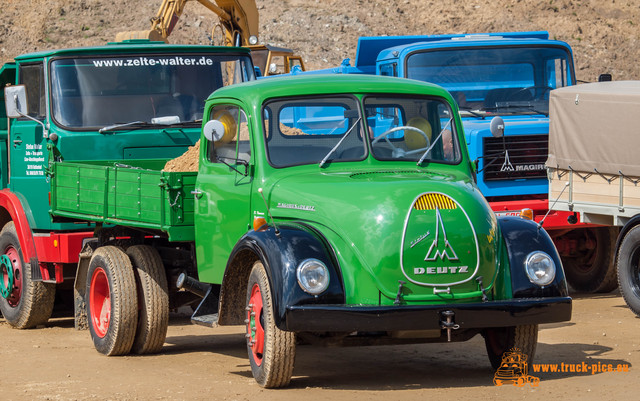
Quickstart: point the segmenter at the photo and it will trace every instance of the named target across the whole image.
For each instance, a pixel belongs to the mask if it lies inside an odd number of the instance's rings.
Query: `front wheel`
[[[617,272],[620,291],[625,301],[629,307],[636,315],[640,316],[640,226],[635,226],[625,235],[620,245],[617,258]]]
[[[110,356],[127,354],[131,350],[136,333],[138,313],[138,305],[135,276],[129,257],[119,248],[112,246],[105,246],[99,248],[94,252],[90,261],[87,276],[86,293],[88,298],[87,309],[90,333],[96,350],[103,354]]]
[[[288,386],[292,375],[295,358],[295,333],[280,330],[275,323],[272,296],[269,280],[265,269],[262,263],[258,261],[254,264],[250,274],[247,289],[247,317],[246,321],[247,333],[247,348],[253,376],[260,386],[267,388],[275,388]]]
[[[46,323],[51,315],[53,309],[56,289],[55,284],[33,281],[31,269],[25,266],[22,256],[22,252],[14,222],[10,222],[5,225],[0,234],[0,310],[8,323],[12,326],[19,329],[28,329]]]
[[[538,324],[534,325],[526,325],[498,328],[492,328],[485,330],[484,335],[487,353],[491,364],[495,371],[500,367],[504,353],[512,350],[526,356],[526,363],[530,366],[534,358],[537,344],[538,332]]]

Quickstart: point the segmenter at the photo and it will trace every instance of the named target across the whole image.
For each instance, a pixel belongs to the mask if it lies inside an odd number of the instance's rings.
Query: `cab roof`
[[[31,53],[24,54],[14,57],[17,62],[23,60],[38,59],[55,56],[70,56],[74,55],[81,56],[136,53],[146,53],[150,54],[165,53],[169,52],[174,53],[186,52],[205,53],[244,53],[249,54],[249,49],[238,47],[218,46],[196,45],[189,45],[167,44],[162,42],[143,40],[128,40],[121,42],[111,42],[105,45],[99,46],[58,49],[45,50]]]
[[[209,99],[225,97],[230,98],[242,99],[260,104],[269,99],[296,96],[346,94],[386,93],[390,94],[425,95],[445,97],[453,102],[448,92],[440,86],[410,79],[381,76],[349,74],[310,74],[268,78],[237,84],[221,88],[212,93]]]

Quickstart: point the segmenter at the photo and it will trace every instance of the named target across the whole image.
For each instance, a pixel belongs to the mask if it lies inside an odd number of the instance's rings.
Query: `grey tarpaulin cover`
[[[577,85],[551,90],[550,103],[549,155],[546,165],[551,168],[567,169],[571,168],[576,171],[593,172],[595,168],[600,173],[617,175],[620,171],[627,176],[640,176],[640,81],[611,81]]]

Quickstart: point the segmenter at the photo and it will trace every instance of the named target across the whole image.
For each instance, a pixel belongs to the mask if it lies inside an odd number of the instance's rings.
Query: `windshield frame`
[[[235,58],[242,63],[244,70],[241,82],[252,81],[256,79],[252,61],[250,54],[242,52],[214,52],[186,50],[173,50],[169,52],[153,51],[155,52],[108,52],[97,54],[80,54],[55,56],[48,59],[46,68],[47,80],[46,88],[47,92],[47,110],[51,120],[56,126],[65,130],[73,132],[79,132],[96,131],[104,126],[104,124],[89,125],[83,126],[69,126],[59,121],[54,110],[58,101],[54,96],[54,62],[62,60],[111,59],[124,58],[134,59],[153,58],[168,58],[181,57],[193,59],[202,57],[227,58]],[[148,129],[152,128],[157,129],[156,126],[171,127],[171,126],[192,128],[200,128],[203,116],[199,119],[188,121],[180,121],[180,123],[167,125],[161,124],[153,124],[149,121],[145,121],[147,126],[136,128],[137,129]],[[208,93],[206,97],[202,102],[202,107],[204,107],[204,103],[210,94],[218,88],[214,88]],[[128,123],[131,121],[124,121],[121,123]],[[115,120],[110,124],[116,124]]]
[[[447,87],[440,83],[432,81],[427,81],[410,76],[410,58],[418,54],[446,52],[455,52],[491,50],[508,49],[549,49],[560,50],[564,55],[567,62],[565,86],[571,86],[576,84],[575,69],[573,57],[571,49],[559,43],[550,43],[544,44],[529,43],[527,44],[491,44],[474,46],[470,45],[455,47],[440,47],[424,49],[420,49],[409,51],[403,58],[403,73],[405,78],[415,79],[420,81],[433,83],[440,86],[449,91]],[[527,114],[542,114],[548,116],[548,98],[545,106],[547,110],[544,114],[540,110],[537,103],[532,103],[518,107],[515,105],[508,107],[495,107],[487,111],[492,115]],[[460,110],[473,115],[470,111],[482,113],[488,112],[482,107],[465,109],[464,105],[459,104]],[[453,90],[452,95],[458,104],[459,102]],[[535,69],[534,72],[534,85],[537,79],[535,76]],[[482,114],[481,118],[486,117]]]

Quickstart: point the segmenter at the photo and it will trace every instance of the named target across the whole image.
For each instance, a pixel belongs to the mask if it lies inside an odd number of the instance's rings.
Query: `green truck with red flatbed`
[[[532,360],[535,352],[539,323],[568,321],[571,316],[571,300],[557,251],[543,227],[520,217],[496,217],[474,182],[474,165],[467,153],[456,103],[447,91],[434,85],[396,78],[364,76],[300,76],[239,83],[215,90],[204,105],[197,172],[163,171],[167,157],[128,157],[120,151],[104,152],[90,161],[68,156],[60,141],[45,140],[49,153],[42,181],[50,195],[52,224],[75,224],[93,229],[78,248],[73,283],[77,326],[87,325],[97,350],[109,356],[160,351],[166,335],[169,307],[188,301],[191,292],[201,298],[191,321],[208,326],[245,325],[250,368],[258,384],[269,388],[286,386],[291,381],[297,344],[339,345],[463,341],[482,334],[492,366],[499,367],[502,353],[516,346]],[[119,125],[108,138],[124,145],[140,131],[134,126]],[[147,135],[147,145],[152,148],[166,133]],[[20,89],[6,98],[19,110]],[[15,242],[4,251],[15,258],[19,245]],[[496,135],[500,135],[500,120],[496,120]],[[12,265],[4,263],[3,277]],[[4,299],[3,315],[11,296]]]

